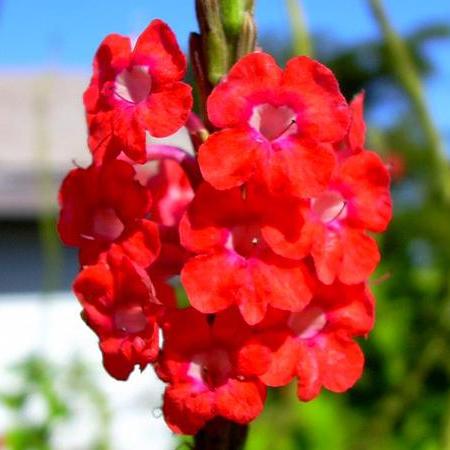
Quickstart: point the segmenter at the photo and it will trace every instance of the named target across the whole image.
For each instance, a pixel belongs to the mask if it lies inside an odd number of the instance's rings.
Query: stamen
[[[249,120],[249,125],[258,132],[265,138],[271,142],[278,139],[298,132],[296,111],[287,106],[276,106],[266,103],[257,106],[253,108],[252,114]]]
[[[152,79],[147,67],[145,66],[134,66],[121,71],[116,77],[114,85],[114,94],[117,98],[131,106],[133,106],[145,100],[150,95],[152,86]]]
[[[332,218],[325,223],[327,223],[331,222],[337,219],[343,212],[347,204],[347,201],[345,200],[343,200],[343,203],[341,208],[337,214]]]
[[[311,210],[318,220],[325,224],[330,224],[339,220],[343,220],[347,215],[347,202],[339,192],[331,191],[326,191],[318,197],[311,200]]]
[[[118,92],[116,88],[113,93],[121,100],[131,105],[135,105],[136,104],[132,101],[128,99],[127,99],[120,94]]]
[[[84,234],[80,234],[81,237],[87,240],[92,240],[92,241],[96,239],[93,236]]]
[[[280,133],[276,139],[277,139],[284,135],[293,125],[297,123],[295,119],[292,119],[291,121],[284,130]]]

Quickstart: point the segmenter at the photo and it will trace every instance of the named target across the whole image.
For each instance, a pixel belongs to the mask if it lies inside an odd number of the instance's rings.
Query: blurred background
[[[375,330],[363,344],[367,357],[366,373],[354,389],[344,396],[325,393],[309,404],[298,404],[292,387],[270,393],[265,413],[252,425],[247,450],[450,450],[450,211],[448,165],[450,142],[450,9],[449,0],[385,0],[384,11],[376,0],[302,0],[255,0],[260,45],[284,63],[292,54],[307,53],[332,67],[348,100],[363,88],[366,92],[366,119],[368,123],[368,147],[379,152],[391,169],[395,207],[393,224],[380,241],[384,261],[370,282],[377,295],[377,321]],[[89,79],[91,60],[100,41],[111,31],[135,36],[156,16],[171,24],[185,50],[189,32],[196,29],[193,0],[73,1],[41,0],[0,0],[0,449],[85,450],[172,449],[186,444],[172,437],[160,416],[162,386],[149,369],[124,383],[111,380],[103,373],[95,338],[79,318],[80,309],[69,288],[77,270],[76,252],[60,246],[55,230],[57,188],[63,176],[75,163],[81,165],[89,161],[81,97]]]

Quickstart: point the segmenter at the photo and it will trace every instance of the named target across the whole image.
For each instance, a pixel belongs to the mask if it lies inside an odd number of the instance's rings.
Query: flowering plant
[[[83,308],[82,317],[98,336],[105,369],[115,378],[125,381],[136,366],[143,370],[151,364],[166,385],[162,408],[167,425],[176,433],[197,434],[198,449],[203,438],[245,426],[262,412],[268,387],[281,387],[297,379],[297,395],[302,402],[314,399],[323,387],[334,392],[346,392],[361,376],[365,359],[355,337],[368,335],[374,323],[374,300],[366,282],[381,258],[372,232],[384,232],[392,215],[388,169],[377,154],[365,148],[364,93],[360,93],[348,105],[332,72],[319,62],[302,55],[291,59],[283,70],[270,55],[256,48],[251,2],[233,10],[231,2],[197,1],[201,33],[191,36],[190,48],[201,112],[194,114],[191,87],[182,81],[187,63],[170,28],[160,20],[153,20],[133,44],[130,39],[113,33],[104,39],[95,55],[93,76],[84,96],[92,164],[87,168],[74,168],[61,185],[59,232],[64,243],[78,247],[81,270],[74,283],[74,291]],[[166,137],[181,129],[189,134],[193,151],[155,141],[152,137]],[[177,300],[180,280],[190,304],[183,308]]]

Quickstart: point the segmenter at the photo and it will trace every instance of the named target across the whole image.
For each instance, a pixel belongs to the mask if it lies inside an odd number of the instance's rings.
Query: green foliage
[[[12,450],[53,450],[52,439],[57,427],[72,419],[76,413],[73,407],[74,399],[84,398],[96,414],[98,422],[98,432],[89,448],[93,450],[106,450],[110,449],[109,440],[109,431],[110,415],[108,406],[104,396],[90,376],[88,368],[79,360],[72,361],[69,365],[59,366],[39,356],[35,355],[26,359],[10,370],[18,384],[13,392],[0,392],[0,404],[12,414],[12,424],[6,431],[3,438],[7,449]],[[43,410],[38,418],[30,418],[26,410],[33,401],[39,403]]]

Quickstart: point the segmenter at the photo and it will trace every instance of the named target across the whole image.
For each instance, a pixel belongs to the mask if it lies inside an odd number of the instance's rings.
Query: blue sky
[[[88,71],[94,51],[104,36],[112,31],[127,34],[138,34],[152,18],[158,17],[168,22],[177,33],[180,43],[185,46],[189,32],[196,29],[193,0],[0,0],[0,70],[38,70],[51,64],[65,70]],[[314,32],[327,33],[345,43],[351,44],[356,41],[378,36],[378,29],[369,12],[367,0],[303,0],[309,26]],[[387,10],[397,29],[404,34],[431,21],[450,21],[450,2],[446,0],[384,0]],[[427,92],[433,113],[441,129],[447,136],[450,132],[450,41],[429,45],[428,52],[438,68],[438,74],[427,83]],[[284,0],[257,0],[257,22],[262,33],[267,32],[287,34],[287,14]]]

